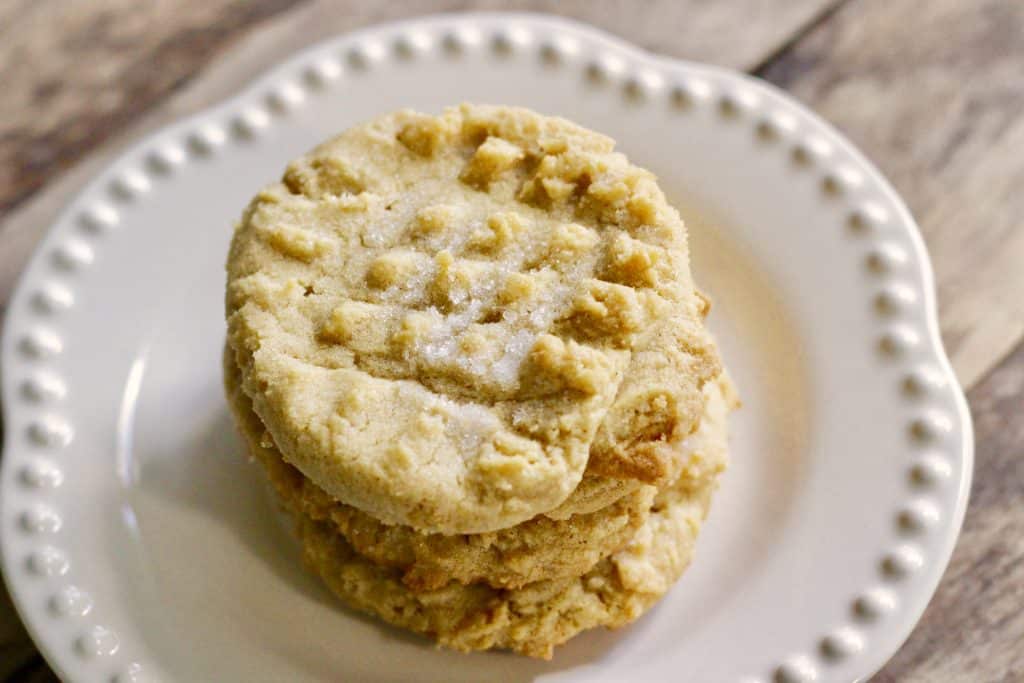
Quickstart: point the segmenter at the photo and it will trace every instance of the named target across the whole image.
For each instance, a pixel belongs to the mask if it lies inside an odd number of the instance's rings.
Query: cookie
[[[669,589],[690,562],[699,528],[706,514],[718,474],[724,465],[726,441],[724,421],[729,405],[718,392],[702,432],[699,453],[700,470],[709,476],[682,479],[658,494],[647,519],[625,548],[601,561],[582,576],[536,582],[517,589],[502,590],[479,584],[466,586],[454,581],[439,589],[417,594],[402,583],[401,571],[376,564],[356,552],[330,522],[316,521],[299,511],[294,511],[307,565],[348,605],[377,616],[392,624],[430,636],[440,644],[460,651],[507,649],[538,658],[550,658],[554,647],[584,630],[601,626],[616,628],[635,620]]]
[[[453,580],[464,584],[482,582],[498,588],[516,588],[538,580],[579,576],[605,557],[623,546],[647,518],[656,490],[647,484],[604,507],[556,521],[543,514],[508,529],[471,535],[422,534],[407,526],[385,524],[356,508],[337,502],[284,460],[251,407],[251,402],[239,386],[238,370],[225,353],[225,384],[235,421],[247,443],[250,455],[262,464],[278,496],[286,501],[285,505],[315,520],[329,520],[357,553],[377,563],[403,569],[402,582],[414,591],[436,589]],[[695,487],[718,472],[714,470],[704,471],[699,446],[709,439],[706,432],[714,427],[713,420],[705,419],[700,430],[680,445],[685,455],[675,459],[687,463],[686,475]],[[708,383],[704,389],[707,405],[712,406],[721,401],[719,383]]]
[[[690,373],[694,346],[691,341],[679,339],[674,342],[652,344],[633,359],[628,376],[594,442],[583,480],[566,501],[544,515],[556,519],[564,519],[572,515],[588,513],[601,508],[638,489],[642,482],[660,487],[677,479],[688,460],[688,449],[679,445],[686,436],[681,421],[665,426],[665,435],[649,430],[647,438],[636,438],[630,443],[609,439],[610,426],[622,414],[616,411],[616,406],[644,406],[644,402],[629,401],[630,388],[635,387],[653,398],[646,403],[657,406],[658,395],[665,396],[665,402],[677,401],[681,395],[689,398],[689,393],[673,393],[671,389],[672,376]],[[695,289],[702,323],[710,311],[710,299]],[[714,341],[700,331],[693,334],[693,338],[704,337],[716,354]],[[731,381],[718,382],[718,389],[731,387]],[[706,395],[702,400],[701,414],[706,406]],[[676,404],[676,414],[682,412]],[[737,400],[734,393],[729,400]]]
[[[401,111],[350,130],[290,165],[282,181],[263,190],[249,205],[235,233],[228,261],[228,340],[243,375],[243,388],[285,459],[326,492],[384,522],[447,534],[492,532],[557,509],[577,488],[590,460],[608,480],[602,486],[618,497],[631,487],[613,481],[652,483],[672,478],[672,446],[695,428],[701,409],[700,389],[720,371],[717,355],[700,322],[701,303],[690,280],[685,230],[677,212],[669,206],[652,176],[613,151],[612,140],[567,122],[515,108],[464,106],[435,117]]]

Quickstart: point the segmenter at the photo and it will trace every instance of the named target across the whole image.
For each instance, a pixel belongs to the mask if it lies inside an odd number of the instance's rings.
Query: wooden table
[[[1024,359],[1024,2],[1013,0],[661,0],[640,6],[630,2],[450,0],[326,3],[298,0],[109,0],[87,3],[56,0],[0,0],[0,313],[24,261],[57,212],[84,183],[129,144],[166,123],[219,101],[287,54],[318,39],[388,19],[440,11],[513,8],[556,12],[585,20],[653,51],[747,70],[787,90],[843,129],[888,175],[919,220],[936,269],[943,337],[971,405],[978,439],[975,480],[963,534],[937,595],[910,639],[875,681],[1024,681]],[[53,679],[2,594],[0,598],[0,675],[11,681]]]

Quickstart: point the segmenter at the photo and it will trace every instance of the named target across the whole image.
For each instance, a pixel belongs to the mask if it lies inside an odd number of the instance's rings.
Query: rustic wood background
[[[98,0],[0,0],[0,314],[26,258],[57,212],[84,183],[129,144],[163,124],[222,100],[282,57],[318,39],[388,19],[444,11],[479,9],[518,9],[554,12],[585,20],[653,51],[747,70],[789,91],[841,128],[891,179],[919,220],[936,269],[943,337],[971,405],[977,434],[977,463],[970,507],[953,561],[920,625],[875,681],[1024,681],[1024,223],[1024,2],[1018,0],[759,0],[553,1],[427,0],[410,2],[277,0]],[[0,678],[43,682],[54,678],[17,620],[6,594],[0,588]]]

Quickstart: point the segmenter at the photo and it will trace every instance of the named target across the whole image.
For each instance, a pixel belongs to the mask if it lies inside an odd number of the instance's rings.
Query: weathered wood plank
[[[129,122],[175,90],[233,38],[265,18],[294,4],[296,0],[260,0],[246,3],[235,0],[198,0],[139,3],[132,0],[111,0],[101,3],[77,3],[55,0],[16,4],[0,11],[0,65],[4,65],[0,103],[0,214],[37,190],[51,176],[120,131]]]
[[[1020,347],[969,394],[976,431],[977,458],[969,508],[955,553],[936,595],[910,639],[875,679],[880,683],[896,683],[940,681],[1024,681],[1024,538],[1024,513],[1020,507],[1024,497],[1024,420],[1020,419],[1024,399],[1024,344]]]
[[[921,224],[936,270],[943,335],[962,384],[971,385],[1024,337],[1024,93],[1024,3],[993,0],[969,2],[938,0],[924,4],[883,0],[860,0],[847,4],[785,54],[761,70],[761,76],[791,91],[841,128],[874,160],[894,183]]]

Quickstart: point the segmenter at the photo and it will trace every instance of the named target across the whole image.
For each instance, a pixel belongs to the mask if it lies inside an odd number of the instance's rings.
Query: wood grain
[[[975,477],[963,530],[949,567],[926,613],[906,644],[876,677],[877,683],[894,683],[942,681],[1024,681],[1024,544],[1024,420],[1020,419],[1024,400],[1024,344],[968,394],[977,435]]]
[[[763,77],[789,90],[842,129],[891,179],[921,225],[937,276],[942,334],[961,382],[969,387],[1024,338],[1024,94],[1024,2],[935,0],[924,4],[886,0],[860,0],[844,6],[785,53],[759,71]]]
[[[0,16],[0,64],[4,65],[0,103],[0,215],[37,190],[48,178],[122,130],[126,124],[179,87],[231,39],[263,19],[295,4],[295,0],[261,0],[254,2],[223,0],[137,2],[133,0],[116,0],[100,3],[76,3],[47,0],[12,4]]]

